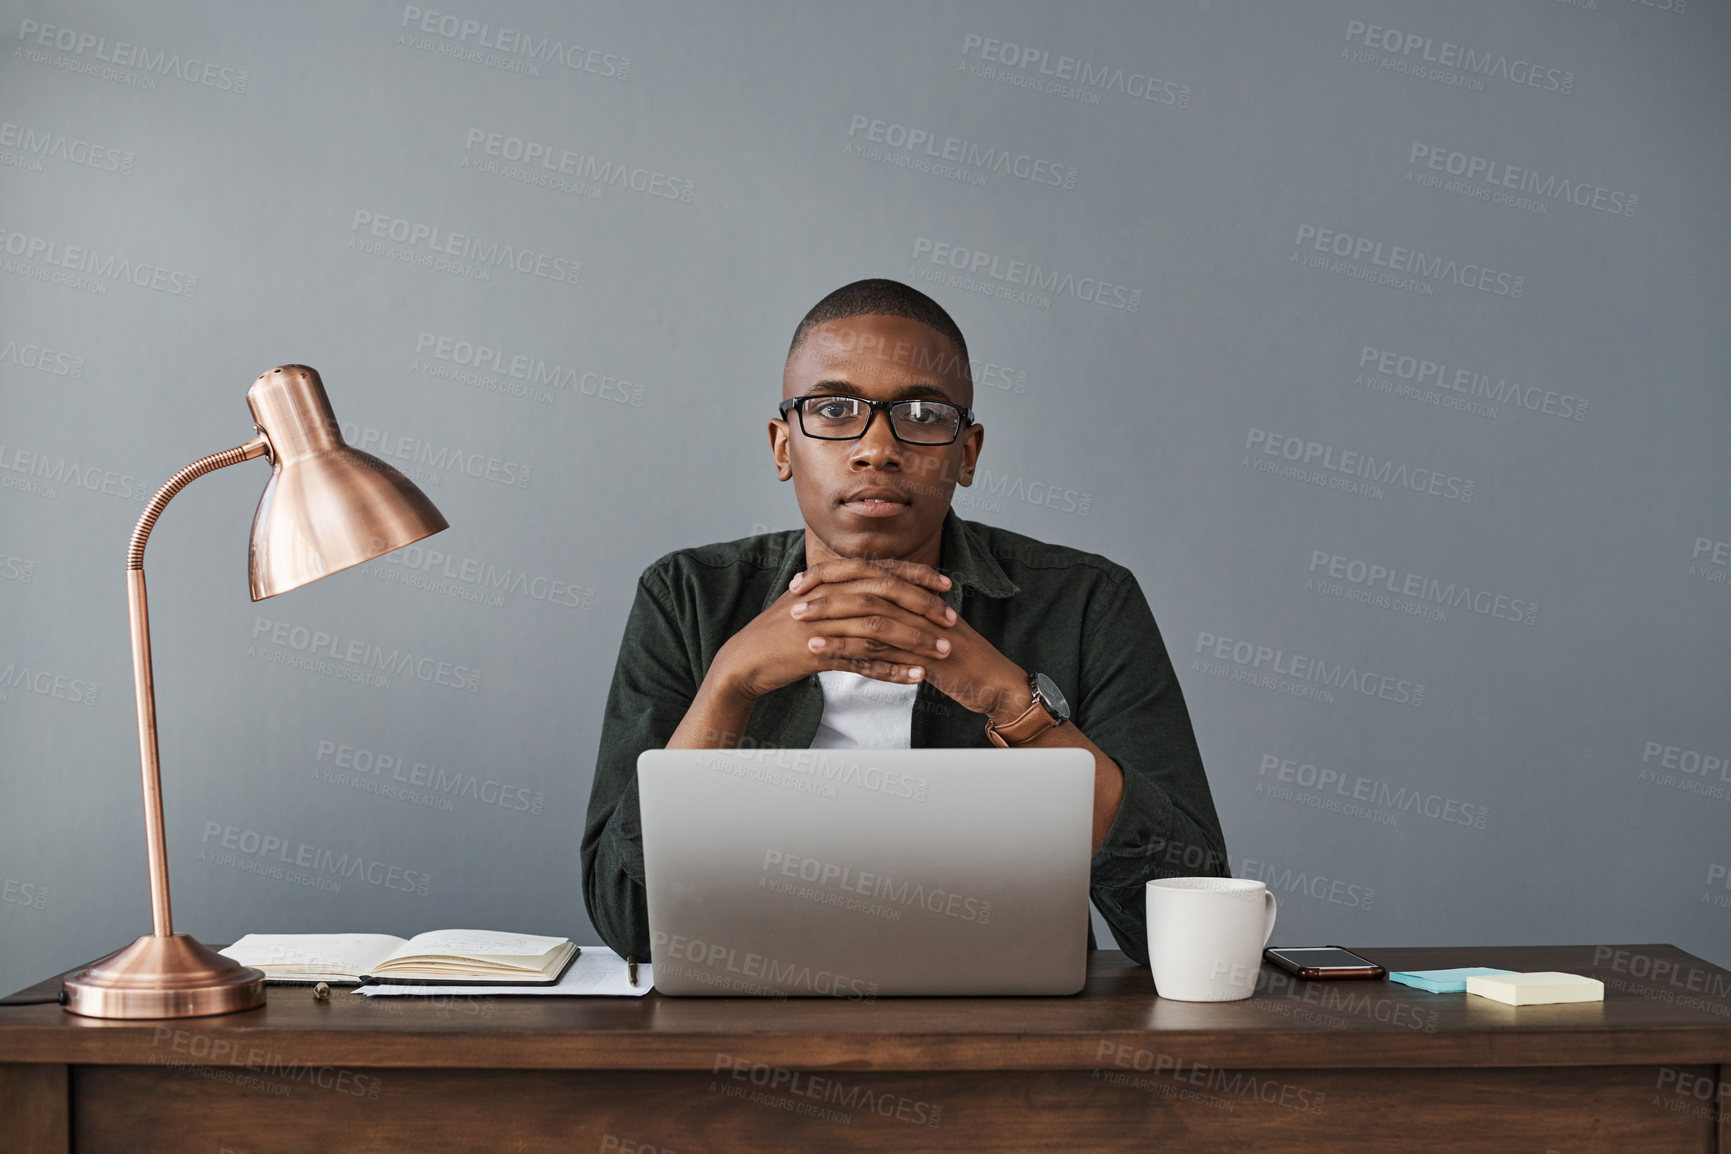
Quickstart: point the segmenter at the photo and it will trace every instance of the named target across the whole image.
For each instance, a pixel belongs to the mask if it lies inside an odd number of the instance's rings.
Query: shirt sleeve
[[[699,685],[664,578],[652,567],[642,576],[626,624],[607,700],[581,850],[583,894],[589,918],[603,941],[620,955],[649,960],[650,950],[636,763],[641,751],[664,747],[688,710]]]
[[[1091,863],[1091,895],[1125,954],[1139,964],[1148,964],[1144,882],[1170,876],[1227,876],[1228,862],[1224,840],[1182,692],[1153,615],[1134,576],[1126,572],[1118,582],[1090,604],[1085,615],[1080,701],[1074,707],[1074,722],[1123,772],[1123,792],[1118,815]]]

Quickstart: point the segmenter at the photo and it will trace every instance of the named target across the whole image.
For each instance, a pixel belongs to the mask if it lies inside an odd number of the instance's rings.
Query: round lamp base
[[[167,936],[145,935],[124,949],[97,962],[64,982],[67,1012],[104,1019],[160,1019],[217,1015],[252,1009],[265,1003],[264,975],[260,970],[246,967],[206,947],[185,933]]]

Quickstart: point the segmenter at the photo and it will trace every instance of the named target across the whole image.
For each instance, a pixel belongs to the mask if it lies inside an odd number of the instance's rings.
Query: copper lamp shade
[[[396,469],[368,453],[349,447],[344,441],[317,371],[304,366],[286,365],[260,376],[246,394],[257,427],[270,442],[273,468],[253,522],[249,564],[252,601],[259,601],[382,555],[447,528],[449,524],[420,489]]]
[[[391,466],[345,444],[318,373],[307,366],[284,365],[258,377],[247,394],[259,436],[242,445],[195,461],[168,479],[141,515],[130,542],[127,577],[142,771],[153,932],[64,981],[66,1010],[98,1018],[151,1019],[212,1015],[254,1008],[264,1003],[264,976],[173,930],[167,869],[156,716],[143,556],[151,529],[173,496],[203,473],[266,455],[274,467],[254,519],[249,560],[252,600],[258,601],[389,552],[449,527],[444,517],[412,482]]]

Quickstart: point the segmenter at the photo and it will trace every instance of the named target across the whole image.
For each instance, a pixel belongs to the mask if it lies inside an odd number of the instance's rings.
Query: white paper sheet
[[[491,996],[500,995],[523,996],[642,996],[653,986],[652,966],[643,962],[638,965],[638,986],[629,985],[625,961],[607,947],[599,945],[582,945],[580,953],[558,984],[549,986],[491,985],[479,986],[423,985],[374,985],[358,987],[354,992],[366,996]]]

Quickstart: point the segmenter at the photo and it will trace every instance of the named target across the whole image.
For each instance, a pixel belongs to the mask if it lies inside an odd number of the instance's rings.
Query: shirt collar
[[[952,578],[953,586],[943,599],[954,607],[959,607],[963,586],[970,586],[983,595],[995,598],[1006,598],[1020,591],[967,521],[962,520],[952,509],[947,511],[943,524],[940,552],[940,569]],[[786,591],[794,575],[805,568],[805,529],[791,531],[775,578],[762,606],[765,610]]]

